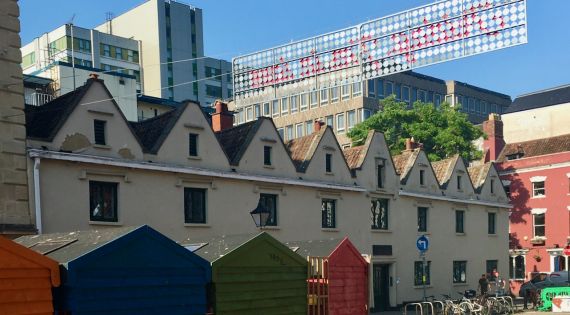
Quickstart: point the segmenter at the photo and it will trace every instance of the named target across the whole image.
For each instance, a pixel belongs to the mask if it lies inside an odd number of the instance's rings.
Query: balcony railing
[[[40,106],[45,104],[53,100],[54,96],[50,94],[40,93],[33,93],[25,96],[25,103],[28,105],[36,106]]]

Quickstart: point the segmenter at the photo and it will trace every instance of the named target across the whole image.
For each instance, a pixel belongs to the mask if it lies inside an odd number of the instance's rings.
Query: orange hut
[[[52,287],[58,287],[60,284],[59,264],[55,261],[36,252],[5,238],[0,236],[0,315],[15,314],[23,315],[26,314],[53,314],[54,310],[52,296]]]

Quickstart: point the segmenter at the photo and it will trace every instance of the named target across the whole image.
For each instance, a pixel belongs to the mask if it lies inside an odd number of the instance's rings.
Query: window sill
[[[275,167],[271,165],[264,165],[263,167],[266,169],[273,169],[271,170],[275,169]]]
[[[455,232],[456,236],[464,236],[467,234],[463,232],[464,233],[460,233],[456,232],[456,234]]]
[[[123,223],[119,221],[117,222],[99,221],[94,221],[90,220],[88,223],[91,225],[99,225],[116,226],[122,226],[123,224]]]
[[[488,234],[489,237],[495,237],[499,236],[495,233],[496,234]]]
[[[539,199],[546,198],[546,195],[537,195],[539,196],[534,196],[530,198],[532,199]]]
[[[452,286],[455,287],[469,286],[468,283],[464,282],[466,283],[453,283]]]
[[[337,228],[321,228],[321,231],[326,232],[339,232],[339,229]]]
[[[211,228],[211,225],[210,225],[206,223],[184,223],[184,227],[188,227],[205,228]]]
[[[422,285],[415,285],[414,284],[413,289],[422,289],[425,287]],[[433,288],[433,285],[429,284],[427,284],[426,283],[425,288]]]
[[[188,156],[188,158],[187,156],[188,160],[195,160],[199,161],[203,159],[199,156]]]
[[[428,235],[428,236],[432,234],[429,232],[419,232],[418,230],[417,235],[419,236],[424,235]]]
[[[325,172],[325,175],[332,176],[334,176],[334,172]]]
[[[393,231],[389,229],[371,229],[371,232],[374,233],[392,233]]]
[[[112,147],[108,145],[95,144],[94,143],[93,148],[105,150],[111,150],[112,148]]]
[[[261,230],[279,230],[282,228],[279,226],[265,226],[261,228],[259,229]]]

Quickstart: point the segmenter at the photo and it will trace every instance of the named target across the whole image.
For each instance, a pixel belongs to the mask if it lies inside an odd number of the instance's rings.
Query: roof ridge
[[[540,90],[527,93],[519,95],[515,98],[519,98],[534,95],[557,90],[570,87],[570,84],[563,84],[565,85],[555,86],[557,87],[552,87]]]

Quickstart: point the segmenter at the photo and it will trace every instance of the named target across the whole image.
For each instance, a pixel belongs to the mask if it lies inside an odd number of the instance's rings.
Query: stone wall
[[[26,146],[25,142],[26,134],[25,123],[22,72],[21,66],[19,9],[17,1],[13,0],[0,1],[0,135],[0,235],[5,235],[11,237],[34,232],[35,228],[32,224],[28,200],[28,185],[26,173]]]

